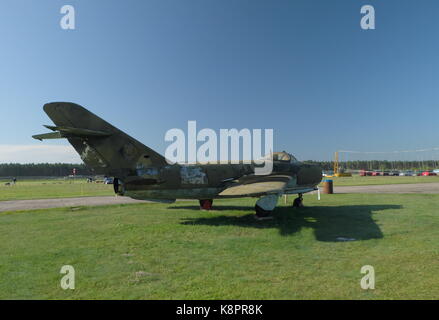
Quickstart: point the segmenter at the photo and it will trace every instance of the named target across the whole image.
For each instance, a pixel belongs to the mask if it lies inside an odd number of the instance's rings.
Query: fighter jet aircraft
[[[321,168],[297,161],[295,157],[285,152],[276,152],[271,154],[267,161],[273,161],[273,171],[266,175],[255,175],[255,164],[242,162],[235,164],[211,164],[171,164],[161,155],[77,104],[64,102],[44,104],[43,109],[56,126],[44,126],[54,132],[32,136],[37,140],[66,138],[79,154],[84,163],[96,173],[114,177],[114,190],[116,194],[138,199],[171,203],[178,199],[198,199],[201,209],[208,210],[212,208],[213,199],[220,198],[259,197],[255,206],[256,218],[260,220],[270,218],[280,196],[284,194],[299,194],[293,203],[294,207],[302,207],[302,194],[315,190],[322,177]]]

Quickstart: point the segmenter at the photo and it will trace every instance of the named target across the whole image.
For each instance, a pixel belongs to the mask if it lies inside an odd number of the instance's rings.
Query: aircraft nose
[[[322,176],[322,170],[319,166],[313,165],[303,165],[303,166],[300,170],[297,175],[297,184],[300,185],[316,185],[321,182]]]

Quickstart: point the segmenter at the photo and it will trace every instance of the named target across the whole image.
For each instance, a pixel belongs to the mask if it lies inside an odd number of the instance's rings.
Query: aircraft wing
[[[254,176],[253,182],[249,183],[232,185],[221,192],[219,196],[229,197],[242,196],[257,196],[271,194],[282,194],[286,188],[292,177],[287,175],[272,175],[270,176]]]

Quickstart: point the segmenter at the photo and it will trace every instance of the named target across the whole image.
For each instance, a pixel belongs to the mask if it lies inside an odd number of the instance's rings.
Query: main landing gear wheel
[[[295,199],[294,199],[293,203],[293,207],[298,208],[304,207],[303,206],[303,199],[302,194],[298,194],[300,195]]]
[[[271,216],[272,210],[265,210],[256,204],[255,207],[255,213],[256,211],[255,218],[258,220],[266,220],[273,219],[273,218],[272,214]]]
[[[210,210],[212,209],[213,201],[212,199],[202,199],[204,200],[199,200],[200,208],[202,210]]]

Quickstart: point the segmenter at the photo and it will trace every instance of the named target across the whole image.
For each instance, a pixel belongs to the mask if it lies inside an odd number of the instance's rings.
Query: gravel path
[[[135,200],[127,197],[115,196],[100,196],[98,197],[91,197],[69,198],[46,199],[24,200],[0,201],[0,212],[5,211],[30,210],[35,209],[40,209],[62,207],[91,206],[105,205],[118,204],[139,203],[143,203],[147,201]]]

